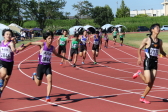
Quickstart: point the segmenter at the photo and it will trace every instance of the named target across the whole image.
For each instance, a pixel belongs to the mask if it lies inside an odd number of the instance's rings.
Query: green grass
[[[26,44],[30,42],[33,42],[38,41],[44,39],[41,37],[35,37],[35,38],[31,40],[19,41],[18,42],[16,45],[16,48],[22,45],[22,44]]]
[[[137,48],[139,47],[143,39],[147,37],[146,34],[148,33],[135,33],[129,34],[130,33],[126,34],[125,38],[124,39],[124,44]],[[168,48],[167,50],[168,44],[168,32],[161,32],[158,37],[161,39],[162,39],[163,43],[163,48],[167,54],[168,52]],[[112,39],[112,35],[109,35],[109,38]],[[120,42],[119,38],[118,40],[117,38],[117,42]]]

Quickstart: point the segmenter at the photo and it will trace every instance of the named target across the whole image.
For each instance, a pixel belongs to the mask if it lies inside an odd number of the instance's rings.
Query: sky
[[[146,9],[146,10],[154,8],[152,9],[163,9],[163,5],[161,3],[165,1],[163,0],[124,0],[125,3],[127,7],[129,7],[131,11],[134,10],[139,10]],[[89,0],[87,1],[91,2],[94,7],[97,6],[103,6],[108,5],[112,8],[113,14],[115,14],[117,9],[117,5],[119,9],[119,6],[120,8],[121,2],[123,0]],[[74,10],[73,9],[72,5],[78,3],[80,1],[84,1],[82,0],[66,0],[67,2],[65,7],[62,11],[66,12],[70,12],[71,13],[70,16],[72,16],[76,15],[77,12]],[[118,6],[117,4],[118,1]]]

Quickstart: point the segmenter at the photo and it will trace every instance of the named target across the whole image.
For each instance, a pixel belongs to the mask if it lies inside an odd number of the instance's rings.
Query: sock
[[[50,99],[50,96],[46,96],[46,99]]]
[[[141,96],[141,98],[145,99],[144,98],[146,97]]]

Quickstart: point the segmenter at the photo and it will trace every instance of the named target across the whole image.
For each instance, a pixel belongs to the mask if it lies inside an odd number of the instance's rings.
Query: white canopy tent
[[[79,32],[83,31],[83,26],[74,26],[69,29],[69,33],[70,35],[74,35],[75,31]]]
[[[11,23],[9,26],[10,29],[19,33],[20,33],[20,32],[23,28],[18,25],[14,23]]]
[[[20,29],[24,29],[22,27],[14,23],[12,23],[8,26],[14,26]]]
[[[90,25],[87,25],[83,27],[85,31],[86,30],[89,30],[92,34],[96,32],[96,28],[95,27]]]
[[[111,32],[113,27],[115,26],[110,24],[106,24],[101,27],[103,31],[104,30],[108,32]]]
[[[114,25],[116,26],[113,26],[117,28],[121,26],[127,29],[126,26],[122,25]]]
[[[0,23],[0,41],[4,40],[4,36],[3,38],[2,33],[3,29],[9,29],[9,27],[5,25]]]

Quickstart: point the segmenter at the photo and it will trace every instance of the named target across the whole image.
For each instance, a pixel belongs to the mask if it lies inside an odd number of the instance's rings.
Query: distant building
[[[163,9],[157,10],[151,9],[147,10],[145,9],[137,11],[139,10],[136,10],[130,11],[130,17],[132,17],[136,16],[140,14],[147,14],[147,15],[152,17],[161,16],[168,16],[168,0],[164,0],[164,2],[160,4],[162,4],[163,5]]]

